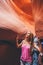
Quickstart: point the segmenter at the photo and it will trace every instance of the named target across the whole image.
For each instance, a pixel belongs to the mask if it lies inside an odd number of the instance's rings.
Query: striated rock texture
[[[43,0],[32,0],[32,6],[33,10],[32,8],[33,12],[33,15],[35,23],[35,27],[36,33],[38,37],[43,38]]]

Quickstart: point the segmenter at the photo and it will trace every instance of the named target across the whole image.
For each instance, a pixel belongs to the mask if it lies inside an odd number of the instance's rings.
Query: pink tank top
[[[21,58],[19,59],[23,59],[21,60],[28,62],[32,62],[32,58],[30,52],[30,45],[28,44],[29,45],[23,44],[22,43],[21,50]]]

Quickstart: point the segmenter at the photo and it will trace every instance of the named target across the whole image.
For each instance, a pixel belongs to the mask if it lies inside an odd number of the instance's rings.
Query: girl
[[[16,41],[17,47],[21,47],[21,54],[20,61],[20,65],[31,65],[32,61],[31,51],[32,47],[32,44],[31,46],[33,39],[33,34],[29,33],[26,33],[24,40],[19,44],[18,41],[18,37],[17,35]]]

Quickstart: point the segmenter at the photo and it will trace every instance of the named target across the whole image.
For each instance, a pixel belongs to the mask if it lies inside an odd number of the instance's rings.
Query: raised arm
[[[19,37],[17,35],[16,40],[16,42],[17,48],[21,47],[22,43],[23,42],[19,43],[18,41]]]

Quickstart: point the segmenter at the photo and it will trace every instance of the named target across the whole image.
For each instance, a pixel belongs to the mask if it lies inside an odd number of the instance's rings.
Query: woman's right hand
[[[17,35],[16,40],[18,40],[19,39],[19,35]]]

